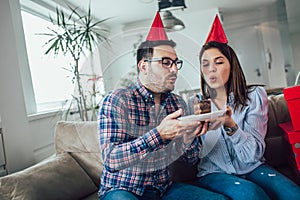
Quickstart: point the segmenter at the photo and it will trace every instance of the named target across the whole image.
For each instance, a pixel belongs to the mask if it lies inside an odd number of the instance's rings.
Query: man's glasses
[[[171,58],[167,57],[163,57],[161,58],[155,58],[149,59],[145,59],[144,62],[154,62],[161,61],[162,67],[169,69],[171,68],[174,63],[178,70],[180,70],[182,68],[183,62],[182,60],[177,60],[179,59],[172,60]]]

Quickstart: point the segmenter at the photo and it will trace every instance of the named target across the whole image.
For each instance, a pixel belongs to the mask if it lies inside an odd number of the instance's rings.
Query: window
[[[37,111],[43,111],[53,109],[60,109],[64,105],[65,101],[72,98],[71,96],[74,92],[74,86],[71,79],[73,75],[67,69],[71,69],[69,66],[71,62],[71,58],[67,56],[61,55],[45,55],[46,47],[44,47],[45,42],[49,40],[49,37],[42,35],[37,35],[40,33],[49,33],[48,27],[54,28],[51,22],[31,14],[25,11],[22,11],[23,28],[24,30],[29,65],[31,73],[32,82],[35,95],[35,99],[37,104]]]

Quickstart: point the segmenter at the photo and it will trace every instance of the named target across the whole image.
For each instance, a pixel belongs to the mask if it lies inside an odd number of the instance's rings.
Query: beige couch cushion
[[[103,166],[99,154],[93,153],[71,153],[72,156],[79,164],[85,171],[90,177],[93,180],[94,184],[98,186],[99,188],[100,182],[100,176],[102,172]]]
[[[100,183],[99,178],[102,172],[103,164],[100,148],[99,141],[98,125],[96,121],[84,122],[61,121],[57,123],[56,130],[56,150],[57,154],[65,152],[69,152],[72,156],[78,163],[86,172],[98,187]]]
[[[97,153],[101,154],[99,142],[99,137],[97,125],[97,121],[82,122],[61,121],[57,123],[55,134],[56,153],[58,154],[62,152],[74,152]]]
[[[84,171],[70,155],[66,153],[62,153],[56,157],[50,159],[19,172],[3,177],[0,181],[0,193],[3,199],[20,200],[54,200],[54,199],[58,200],[79,199],[84,197],[88,194],[93,194],[98,188]]]

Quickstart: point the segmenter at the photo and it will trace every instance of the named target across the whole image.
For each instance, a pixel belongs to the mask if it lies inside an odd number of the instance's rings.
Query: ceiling
[[[143,20],[148,19],[153,19],[155,13],[158,9],[158,0],[91,0],[92,13],[98,18],[101,19],[112,17],[109,22],[112,24],[125,24]],[[223,1],[215,0],[186,0],[185,3],[187,7],[183,12],[180,10],[176,10],[176,15],[184,14],[190,12],[197,12],[214,8],[219,8],[221,11],[226,12],[233,11],[237,10],[250,9],[275,2],[277,0],[259,0],[243,1],[241,4],[241,0],[221,0]],[[66,0],[70,4],[86,9],[88,8],[88,0]]]
[[[101,18],[113,17],[115,19],[112,19],[114,23],[121,23],[123,24],[130,23],[137,20],[150,19],[154,17],[155,13],[158,9],[158,1],[156,0],[99,0],[91,0],[92,10],[96,17]],[[274,2],[276,0],[256,0],[246,1],[240,4],[241,0],[221,0],[223,1],[215,0],[186,0],[185,2],[187,7],[184,11],[184,13],[189,12],[197,12],[218,7],[225,11],[242,9],[251,8],[262,5]],[[68,0],[69,2],[84,8],[88,7],[87,1],[79,0]],[[178,13],[182,11],[179,9]]]
[[[21,0],[21,4],[26,5],[31,8],[33,4],[38,4],[48,8],[53,9],[58,4],[62,6],[70,5],[82,9],[83,11],[88,9],[89,4],[88,2],[90,1],[92,14],[98,19],[103,19],[110,18],[108,26],[110,27],[117,26],[122,26],[144,20],[152,20],[158,8],[158,0],[26,0]],[[184,0],[187,7],[184,11],[178,10],[173,11],[173,14],[179,18],[182,15],[193,12],[199,12],[215,8],[219,9],[220,13],[231,15],[234,13],[240,13],[258,10],[262,13],[266,13],[266,10],[262,8],[266,8],[270,5],[273,5],[277,3],[275,10],[268,10],[268,16],[282,15],[284,12],[285,19],[289,21],[289,28],[291,32],[300,31],[300,13],[298,9],[300,6],[300,0],[251,0],[249,1],[233,0]],[[254,17],[260,17],[259,15]],[[279,10],[283,10],[283,12]]]

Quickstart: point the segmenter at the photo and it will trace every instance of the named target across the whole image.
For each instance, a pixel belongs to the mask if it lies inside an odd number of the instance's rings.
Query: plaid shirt
[[[162,100],[160,110],[156,116],[155,111],[155,105],[153,96],[138,80],[135,84],[125,89],[119,89],[105,97],[99,112],[100,143],[104,164],[104,168],[101,177],[101,183],[98,195],[102,195],[107,191],[118,189],[126,190],[134,193],[138,195],[142,195],[146,186],[153,186],[163,193],[171,183],[169,169],[168,165],[172,162],[179,158],[188,162],[194,163],[198,160],[196,147],[200,142],[196,139],[188,146],[183,145],[182,138],[178,138],[171,140],[163,141],[156,128],[166,116],[181,108],[186,112],[187,106],[180,96],[168,92]]]

